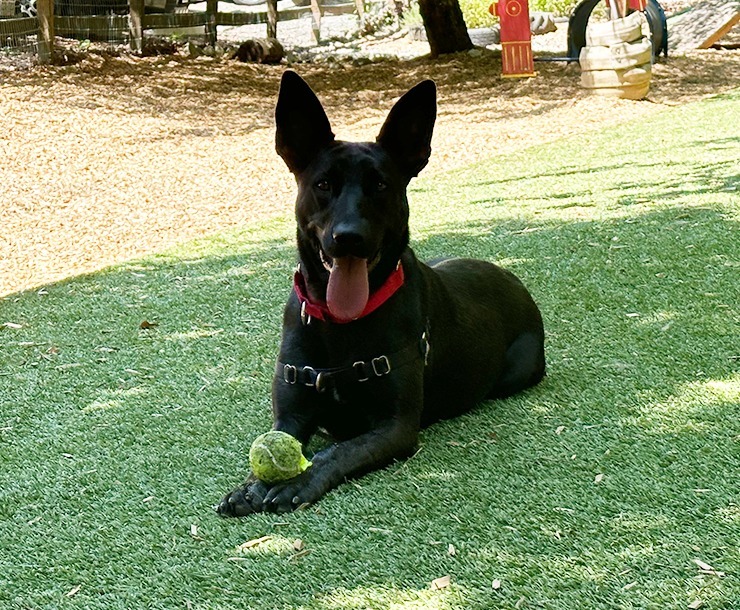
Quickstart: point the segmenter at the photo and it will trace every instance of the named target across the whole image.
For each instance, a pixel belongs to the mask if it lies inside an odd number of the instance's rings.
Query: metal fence
[[[196,3],[189,0],[0,0],[0,57],[23,58],[45,64],[54,60],[57,38],[95,41],[129,45],[133,52],[142,53],[146,36],[160,36],[168,31],[189,31],[205,37],[210,44],[215,44],[218,26],[229,26],[265,24],[267,37],[276,37],[278,22],[310,16],[315,39],[319,41],[321,17],[356,12],[361,21],[364,17],[364,0],[231,0],[230,6],[232,10],[221,12],[219,0],[205,0]]]

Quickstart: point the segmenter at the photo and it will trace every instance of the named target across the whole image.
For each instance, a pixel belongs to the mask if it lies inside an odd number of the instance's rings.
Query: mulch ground
[[[294,181],[274,151],[272,113],[282,67],[245,65],[234,61],[172,57],[138,58],[91,54],[78,64],[17,73],[0,85],[0,179],[5,188],[0,214],[0,296],[32,288],[163,249],[180,241],[211,234],[292,210]],[[662,61],[654,67],[653,85],[647,101],[633,102],[589,96],[579,85],[579,66],[538,62],[536,79],[501,80],[499,58],[493,53],[383,62],[366,65],[298,65],[297,70],[311,83],[324,103],[338,138],[373,140],[393,100],[423,77],[436,79],[440,91],[438,123],[433,142],[433,158],[425,173],[441,172],[485,158],[624,121],[636,121],[662,109],[726,91],[740,84],[740,51],[712,49]]]

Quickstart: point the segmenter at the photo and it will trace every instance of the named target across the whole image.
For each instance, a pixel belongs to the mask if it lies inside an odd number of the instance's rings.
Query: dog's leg
[[[245,516],[265,510],[265,500],[271,487],[250,473],[248,479],[241,485],[224,496],[216,509],[219,515],[236,517]],[[282,421],[282,426],[280,421],[275,424],[274,429],[282,431],[302,440],[304,446],[310,436],[299,433],[299,427],[291,422]]]
[[[242,485],[225,495],[217,507],[217,512],[223,516],[231,516],[235,517],[244,516],[263,511],[265,499],[271,487],[250,474],[248,478]],[[274,422],[273,429],[285,432],[298,439],[304,447],[316,430],[317,426],[312,416],[313,410],[309,408],[301,409],[292,408],[287,410],[276,409],[274,413]],[[287,404],[293,406],[300,403],[300,395],[291,387],[286,389],[279,380],[275,382],[274,394],[282,404]]]
[[[225,496],[217,508],[217,512],[223,516],[240,517],[267,510],[273,512],[284,513],[314,502],[349,477],[359,475],[384,467],[395,459],[402,459],[412,454],[417,444],[419,424],[395,419],[386,422],[369,432],[344,442],[332,445],[312,457],[313,466],[299,476],[271,487],[251,475],[245,483]]]
[[[273,512],[283,513],[313,503],[330,490],[351,477],[384,467],[396,459],[403,459],[411,455],[415,449],[418,438],[419,424],[395,419],[384,422],[369,432],[344,442],[333,445],[317,453],[312,459],[313,465],[298,477],[272,487],[267,493],[264,499],[264,509]]]
[[[394,414],[388,419],[378,422],[367,432],[330,446],[315,454],[311,459],[313,466],[293,479],[279,483],[268,490],[263,502],[263,510],[282,513],[316,502],[319,498],[348,478],[358,476],[386,466],[396,459],[404,459],[414,452],[418,440],[423,396],[423,366],[398,369],[398,376],[392,381],[388,380],[384,389],[375,395],[378,402],[392,401],[393,405],[387,411]],[[293,415],[297,411],[289,409],[282,413],[276,409],[275,426],[285,425],[284,417]],[[286,398],[287,394],[279,392],[274,395],[278,398]],[[306,413],[303,409],[297,413]],[[293,426],[300,422],[293,422]]]
[[[524,332],[508,348],[505,355],[505,372],[487,398],[504,398],[512,395],[539,382],[545,374],[545,363],[543,343],[542,337],[530,332]]]

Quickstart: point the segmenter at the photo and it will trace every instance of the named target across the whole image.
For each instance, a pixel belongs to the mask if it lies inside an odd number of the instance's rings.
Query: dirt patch
[[[92,55],[78,65],[20,73],[0,86],[0,178],[5,189],[0,215],[0,295],[36,287],[166,248],[172,244],[290,211],[293,203],[293,180],[273,150],[272,113],[282,67],[250,66],[231,61],[169,57],[141,59]],[[649,113],[738,87],[740,71],[739,51],[702,51],[664,61],[654,67],[654,83],[648,101],[634,102],[590,97],[578,85],[578,65],[537,62],[537,79],[501,80],[499,56],[487,51],[475,56],[464,54],[437,60],[384,61],[367,65],[301,65],[296,68],[320,94],[339,138],[373,139],[394,99],[421,78],[434,78],[440,87],[440,113],[427,175],[539,143],[589,131],[615,121],[638,120]]]

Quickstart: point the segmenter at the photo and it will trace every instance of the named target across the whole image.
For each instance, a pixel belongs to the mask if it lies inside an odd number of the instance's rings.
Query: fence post
[[[323,12],[318,0],[311,0],[310,4],[312,15],[312,29],[316,44],[320,44],[320,31],[322,15]]]
[[[129,18],[130,40],[130,45],[131,51],[138,54],[142,53],[143,47],[143,21],[145,10],[145,0],[129,0],[130,10]]]
[[[218,0],[207,0],[206,5],[206,12],[207,18],[206,33],[208,44],[215,48],[217,40],[217,24]]]
[[[277,25],[278,21],[277,0],[267,0],[267,38],[277,38]]]
[[[365,17],[364,4],[364,0],[355,0],[355,5],[359,18],[361,27],[364,29],[365,25]]]
[[[54,24],[54,0],[37,0],[36,4],[38,24],[38,55],[39,63],[44,64],[50,63],[54,57],[54,43],[55,39]]]

